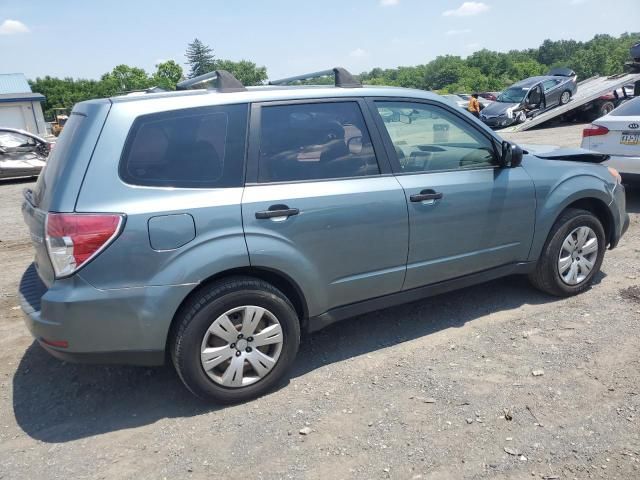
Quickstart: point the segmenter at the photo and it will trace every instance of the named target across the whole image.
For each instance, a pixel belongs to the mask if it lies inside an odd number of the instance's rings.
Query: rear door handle
[[[260,211],[256,212],[255,215],[256,219],[266,219],[280,217],[285,217],[285,218],[299,214],[299,209],[295,208],[290,208],[286,205],[281,205],[279,204],[270,206],[268,210]]]
[[[418,194],[414,194],[410,195],[410,202],[421,202],[431,200],[435,201],[443,198],[443,194],[441,192],[437,192],[432,189],[424,189]]]

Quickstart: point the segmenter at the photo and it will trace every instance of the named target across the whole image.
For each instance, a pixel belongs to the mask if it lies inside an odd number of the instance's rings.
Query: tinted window
[[[206,187],[211,188],[241,186],[243,182],[245,137],[246,133],[247,105],[229,105],[223,106],[188,109],[141,116],[134,123],[127,139],[120,166],[120,175],[123,180],[132,184],[148,186],[191,187]]]
[[[301,104],[263,107],[261,119],[261,137],[258,182],[270,182],[354,177],[379,174],[379,170],[371,141],[360,108],[356,102],[337,102],[329,103]]]
[[[440,107],[425,104],[405,102],[375,102],[395,149],[402,172],[416,172],[467,169],[492,166],[496,163],[493,142],[464,120]]]
[[[611,112],[611,115],[618,116],[640,116],[640,97],[637,98],[624,103],[620,106]]]

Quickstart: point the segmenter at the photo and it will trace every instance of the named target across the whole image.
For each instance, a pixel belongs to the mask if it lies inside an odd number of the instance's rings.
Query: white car
[[[583,131],[582,148],[608,154],[611,158],[603,163],[618,170],[626,180],[640,180],[640,96],[626,102],[608,114],[596,120]]]

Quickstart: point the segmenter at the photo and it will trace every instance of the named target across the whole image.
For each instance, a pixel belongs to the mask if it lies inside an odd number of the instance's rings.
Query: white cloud
[[[482,2],[469,1],[464,3],[456,9],[444,11],[442,15],[445,16],[473,16],[487,11],[491,8],[488,5]]]
[[[8,19],[0,24],[0,35],[10,35],[30,32],[30,29],[23,23],[17,20]]]
[[[379,0],[379,4],[386,7],[389,6],[395,6],[399,4],[400,0]]]
[[[348,54],[352,57],[364,57],[368,55],[368,52],[361,48],[357,48],[352,51]]]
[[[471,31],[470,29],[454,29],[446,31],[446,35],[451,36],[460,35],[468,33],[472,32]]]

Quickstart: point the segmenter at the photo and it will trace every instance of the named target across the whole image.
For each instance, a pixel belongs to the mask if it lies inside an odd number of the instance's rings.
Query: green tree
[[[242,83],[247,86],[254,85],[261,85],[267,78],[267,71],[265,66],[258,67],[255,63],[245,60],[241,60],[237,62],[229,60],[215,60],[213,69],[227,70],[232,74]]]
[[[195,38],[192,42],[188,44],[185,56],[190,69],[188,77],[191,78],[207,73],[215,69],[215,57],[211,48],[203,43],[199,39]]]
[[[101,96],[111,96],[126,92],[145,89],[153,86],[153,79],[149,77],[145,70],[137,67],[131,67],[123,64],[117,66],[110,72],[102,75],[98,90]]]
[[[152,77],[154,85],[167,90],[176,90],[176,84],[182,79],[183,73],[182,67],[173,60],[169,60],[164,62],[163,62],[156,65],[156,71]]]

